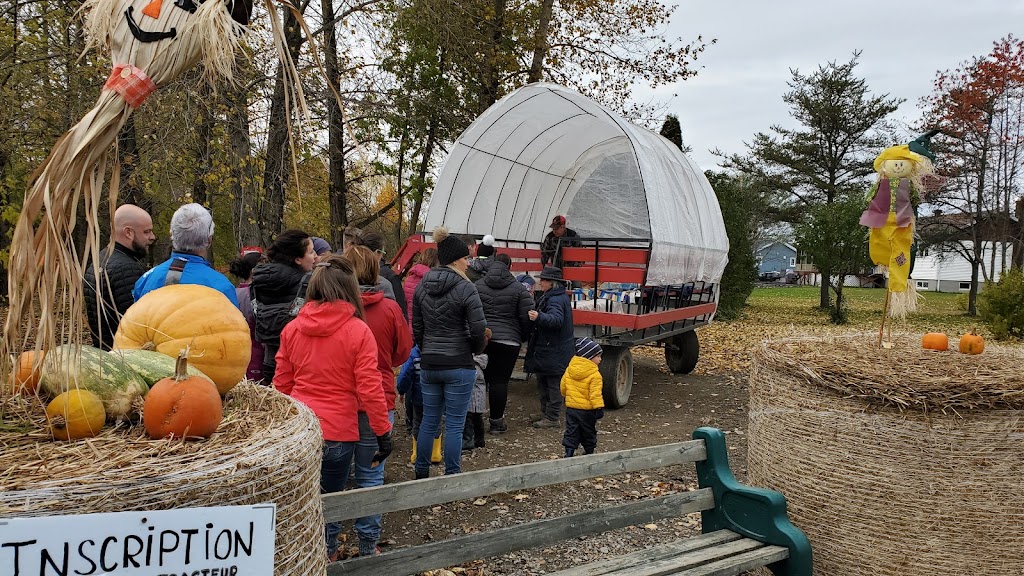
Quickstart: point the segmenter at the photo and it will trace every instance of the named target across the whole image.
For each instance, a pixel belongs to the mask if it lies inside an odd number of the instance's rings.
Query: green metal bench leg
[[[812,576],[812,553],[810,544],[805,534],[791,523],[787,515],[785,497],[777,491],[745,486],[736,480],[729,466],[725,438],[720,429],[703,426],[694,431],[693,438],[705,440],[707,459],[696,464],[699,486],[713,489],[716,504],[716,508],[702,512],[702,529],[704,533],[725,529],[731,530],[746,537],[773,545],[782,546],[789,548],[789,558],[769,566],[775,576]]]

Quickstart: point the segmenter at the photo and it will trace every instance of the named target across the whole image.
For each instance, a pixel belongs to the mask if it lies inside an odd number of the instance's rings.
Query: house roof
[[[972,226],[975,222],[976,214],[959,211],[947,214],[942,213],[918,217],[916,224],[917,230],[928,243],[939,243],[944,241],[973,240]],[[1021,237],[1021,224],[1014,216],[1003,213],[986,212],[982,214],[982,219],[978,232],[980,240],[991,241],[1002,241],[1011,242]]]
[[[794,252],[798,251],[794,245],[787,242],[779,241],[771,241],[773,242],[764,243],[754,251],[757,253],[762,253],[766,251],[775,245],[780,244],[793,251]]]

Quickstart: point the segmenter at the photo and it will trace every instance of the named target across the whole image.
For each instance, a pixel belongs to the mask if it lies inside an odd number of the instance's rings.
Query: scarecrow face
[[[123,14],[126,23],[132,35],[137,41],[146,43],[175,38],[190,16],[196,13],[200,5],[208,0],[133,0],[128,5]],[[233,0],[226,3],[226,7],[231,13],[233,19],[244,25],[248,23],[252,7],[251,0]]]
[[[914,168],[914,162],[910,160],[900,159],[893,159],[882,162],[880,171],[883,176],[891,178],[906,178],[912,175]]]

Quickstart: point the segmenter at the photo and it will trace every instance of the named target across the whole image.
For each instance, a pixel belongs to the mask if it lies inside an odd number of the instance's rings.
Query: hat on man
[[[575,355],[590,360],[598,356],[602,355],[602,350],[601,346],[591,339],[585,337],[576,341],[575,350]]]
[[[538,277],[543,280],[555,281],[559,282],[564,281],[562,271],[560,268],[548,266],[545,266],[541,273]]]
[[[566,225],[566,220],[565,216],[561,215],[556,215],[553,219],[551,223],[550,228],[555,229]]]
[[[259,246],[245,246],[240,249],[239,257],[243,258],[249,254],[256,253],[260,254],[264,254],[264,250]]]
[[[319,237],[311,237],[314,251],[318,256],[326,252],[330,252],[332,249],[329,243],[325,240]]]

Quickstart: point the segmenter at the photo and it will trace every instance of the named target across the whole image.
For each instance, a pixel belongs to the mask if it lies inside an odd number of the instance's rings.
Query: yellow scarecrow
[[[922,180],[935,172],[929,157],[911,150],[910,145],[897,145],[885,149],[874,161],[874,167],[880,176],[868,194],[868,205],[860,219],[861,224],[870,228],[869,241],[869,252],[872,260],[876,265],[888,267],[889,276],[886,301],[886,312],[889,317],[901,319],[911,312],[915,312],[918,296],[914,286],[909,280],[912,262],[912,252],[917,206],[921,203]],[[923,153],[928,153],[927,148],[918,147]]]

